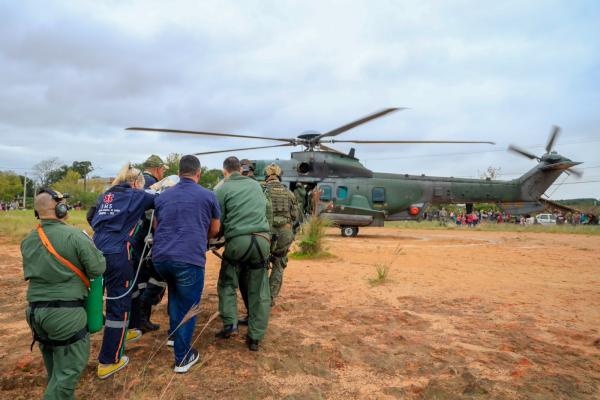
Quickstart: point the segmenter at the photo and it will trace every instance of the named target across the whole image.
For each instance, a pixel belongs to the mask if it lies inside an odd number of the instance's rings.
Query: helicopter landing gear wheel
[[[341,227],[341,233],[343,237],[356,237],[359,231],[359,228],[355,226],[345,226]]]

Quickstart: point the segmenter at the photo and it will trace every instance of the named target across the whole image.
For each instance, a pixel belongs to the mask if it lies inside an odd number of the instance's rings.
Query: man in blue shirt
[[[184,316],[195,305],[199,304],[204,284],[205,255],[208,239],[216,236],[220,228],[220,207],[214,193],[197,184],[200,178],[201,168],[199,160],[194,155],[186,155],[181,158],[179,165],[180,182],[156,198],[155,205],[155,216],[157,223],[154,236],[153,253],[153,260],[155,268],[168,284],[168,307],[171,337],[174,341],[175,359],[175,372],[182,373],[187,372],[201,357],[196,349],[191,348],[191,341],[196,321],[195,316],[181,324]]]

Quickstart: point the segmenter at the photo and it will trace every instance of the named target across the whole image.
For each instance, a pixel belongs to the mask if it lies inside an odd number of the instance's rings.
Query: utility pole
[[[23,209],[26,209],[26,200],[27,176],[25,172],[24,176],[24,180],[23,197]]]

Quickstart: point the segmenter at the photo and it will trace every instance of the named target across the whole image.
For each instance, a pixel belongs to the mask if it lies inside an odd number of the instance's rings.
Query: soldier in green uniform
[[[306,211],[306,200],[307,194],[305,186],[301,183],[297,183],[293,191],[294,196],[295,196],[298,208],[298,223],[301,224],[304,220],[304,215]]]
[[[281,176],[282,172],[279,165],[272,163],[265,168],[266,181],[264,189],[267,197],[271,203],[273,216],[271,223],[272,242],[270,259],[272,268],[270,276],[270,282],[271,302],[274,306],[275,299],[278,295],[282,285],[283,273],[288,261],[287,255],[294,238],[292,227],[298,218],[298,209],[295,195],[287,189],[287,187],[281,183]]]
[[[250,178],[256,181],[256,177],[254,175],[254,167],[249,159],[240,159],[241,169],[241,174]],[[246,310],[246,314],[238,319],[238,325],[248,325],[248,295],[245,287],[240,285],[240,291]],[[244,275],[239,278],[242,280],[247,280],[247,271],[245,271]],[[218,188],[216,185],[215,190]],[[224,181],[220,181],[220,183]]]
[[[46,189],[35,197],[35,210],[42,223],[21,242],[24,276],[29,283],[27,294],[28,306],[26,316],[34,337],[34,341],[38,341],[48,375],[48,384],[43,399],[74,399],[74,391],[80,377],[88,362],[90,351],[90,344],[84,300],[88,295],[88,290],[80,274],[90,279],[100,276],[105,270],[105,260],[101,252],[97,250],[92,241],[81,231],[64,223],[67,213],[67,208],[61,194],[50,189]],[[79,269],[79,274],[57,258],[56,253]]]
[[[246,338],[247,345],[251,351],[258,351],[259,342],[264,336],[268,323],[270,308],[270,295],[267,268],[270,246],[268,203],[259,183],[248,177],[241,175],[240,161],[235,157],[228,157],[223,164],[223,171],[225,178],[222,185],[217,189],[216,194],[221,210],[221,227],[226,242],[218,282],[219,310],[224,326],[216,337],[228,338],[237,332],[237,288],[248,291],[248,334]]]

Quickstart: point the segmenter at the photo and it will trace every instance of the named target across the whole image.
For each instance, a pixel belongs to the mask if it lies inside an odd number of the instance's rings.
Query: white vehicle
[[[556,217],[552,214],[547,213],[549,214],[540,214],[536,215],[535,220],[536,223],[541,224],[556,224]]]

